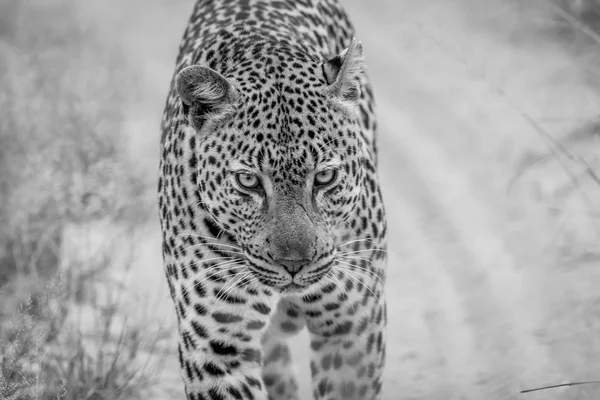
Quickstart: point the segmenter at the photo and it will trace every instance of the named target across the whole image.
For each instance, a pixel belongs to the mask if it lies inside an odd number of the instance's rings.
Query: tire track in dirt
[[[463,318],[459,301],[446,275],[438,272],[440,261],[437,254],[430,247],[438,234],[427,227],[436,226],[435,219],[424,211],[423,204],[415,205],[414,201],[424,193],[416,186],[422,183],[409,172],[412,167],[404,156],[400,155],[393,164],[394,169],[402,172],[393,182],[383,173],[384,188],[395,188],[384,192],[387,198],[387,211],[390,224],[390,250],[398,254],[390,256],[388,268],[388,284],[386,294],[389,312],[388,341],[388,355],[386,375],[386,399],[446,399],[450,393],[453,398],[468,395],[455,385],[461,379],[452,368],[453,360],[458,360],[470,353],[471,334],[461,322]],[[382,165],[387,165],[387,159],[382,159]],[[408,189],[414,195],[406,195]]]
[[[540,322],[542,296],[526,272],[519,268],[518,257],[510,253],[502,237],[502,216],[485,202],[486,193],[468,181],[469,154],[453,154],[438,141],[432,140],[432,132],[442,132],[446,135],[461,135],[473,129],[487,129],[476,126],[460,111],[460,95],[477,93],[479,102],[472,105],[491,119],[509,119],[517,129],[527,131],[527,126],[503,99],[483,87],[460,65],[435,49],[436,45],[421,37],[412,41],[414,53],[408,48],[401,48],[376,27],[376,22],[363,13],[361,21],[370,27],[369,34],[361,37],[366,49],[388,49],[367,56],[373,79],[387,82],[376,86],[379,103],[381,170],[392,237],[389,249],[402,248],[402,267],[391,259],[388,301],[395,306],[390,308],[390,335],[410,330],[389,343],[388,386],[400,385],[405,391],[397,398],[506,399],[521,398],[517,391],[539,379],[560,383],[560,375],[553,370],[547,350],[533,335]],[[437,93],[432,91],[430,80],[411,61],[423,54],[425,46],[429,62],[439,63],[448,69],[447,79],[454,80],[457,86],[464,85],[464,93]],[[551,399],[559,392],[527,395],[528,399]],[[418,308],[421,317],[400,304],[412,296],[412,307]],[[390,386],[389,396],[399,391]],[[411,344],[423,354],[410,350]],[[409,286],[403,280],[417,281]],[[405,323],[393,321],[395,316]],[[402,241],[411,238],[408,246]]]
[[[457,182],[449,167],[438,160],[428,165],[425,157],[415,160],[429,150],[412,142],[403,153],[397,152],[393,165],[382,171],[402,171],[402,177],[393,181],[384,173],[385,187],[395,189],[386,193],[390,223],[392,235],[389,249],[401,248],[401,266],[391,257],[388,301],[390,305],[390,335],[387,382],[396,381],[409,392],[406,398],[449,399],[516,399],[518,390],[528,383],[527,377],[545,370],[549,364],[546,352],[530,335],[537,314],[523,287],[523,278],[514,272],[514,262],[497,237],[486,227],[472,222],[476,219],[482,221],[485,216],[481,206],[472,200],[475,194],[467,188],[452,189],[460,204],[445,204],[444,197],[453,195],[442,186]],[[418,380],[402,382],[402,370],[407,370]],[[425,349],[425,362],[418,360],[419,354],[410,349],[411,344],[417,349]],[[420,313],[417,327],[403,316]],[[385,117],[380,119],[384,132],[390,129]],[[406,310],[406,305],[401,305],[409,297],[414,309]],[[406,353],[415,355],[412,363],[406,360]],[[395,333],[411,331],[393,339]],[[396,144],[389,144],[382,140],[389,150]],[[401,282],[412,280],[412,286]],[[402,243],[407,237],[411,239],[409,243]],[[412,315],[412,320],[418,319],[419,315]],[[400,126],[395,120],[393,126]]]

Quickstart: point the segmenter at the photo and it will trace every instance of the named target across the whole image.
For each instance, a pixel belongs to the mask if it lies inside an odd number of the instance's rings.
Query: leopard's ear
[[[182,102],[184,112],[191,126],[198,131],[206,127],[207,123],[216,123],[223,120],[235,110],[235,104],[239,96],[238,92],[235,88],[227,79],[217,72],[210,68],[198,65],[193,65],[185,68],[176,76],[176,90]]]
[[[332,97],[333,99],[346,105],[353,106],[360,99],[361,91],[360,78],[364,69],[364,63],[362,53],[362,44],[355,38],[353,38],[350,46],[333,58],[323,64],[323,69],[325,77],[329,85],[326,90],[326,94]]]

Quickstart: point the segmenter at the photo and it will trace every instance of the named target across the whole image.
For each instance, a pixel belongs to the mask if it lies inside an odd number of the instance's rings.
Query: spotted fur
[[[184,35],[162,122],[161,160],[158,192],[165,271],[179,322],[179,359],[188,400],[282,400],[299,399],[287,340],[306,327],[310,332],[313,397],[318,400],[380,400],[385,353],[386,310],[383,296],[386,258],[386,220],[377,177],[373,94],[364,69],[362,50],[349,19],[337,0],[198,0]]]

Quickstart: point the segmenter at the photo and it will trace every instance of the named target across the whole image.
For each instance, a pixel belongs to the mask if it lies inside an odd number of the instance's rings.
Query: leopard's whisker
[[[248,275],[250,271],[243,271],[233,275],[231,279],[228,283],[224,285],[223,289],[225,294],[229,293],[227,292],[231,290],[232,290],[236,287],[239,282],[241,278],[237,279],[238,276],[243,273],[242,278]]]
[[[379,274],[374,270],[357,265],[349,263],[345,261],[339,259],[335,261],[338,263],[336,265],[340,266],[340,265],[349,267],[352,270],[357,270],[366,272],[368,274],[372,274],[377,277],[381,278]]]
[[[245,260],[237,258],[232,258],[232,259],[219,263],[212,265],[209,266],[208,269],[211,269],[237,263],[241,262],[245,262]],[[199,260],[194,262],[190,265],[196,265],[196,264],[204,262],[206,260]]]
[[[376,242],[372,239],[368,238],[362,238],[360,239],[352,240],[338,245],[338,247],[346,246],[354,243],[363,242],[369,242],[374,243]]]
[[[216,270],[214,271],[209,271],[201,280],[195,281],[192,287],[196,288],[195,287],[205,282],[214,276],[215,276],[223,272],[224,271]]]
[[[240,250],[242,249],[238,246],[229,245],[221,243],[213,242],[203,242],[201,243],[196,243],[192,245],[190,245],[184,248],[186,250],[197,247],[209,245],[212,246],[219,246],[229,248],[231,248],[235,250]]]
[[[338,269],[337,270],[341,272],[344,271],[358,274],[360,276],[367,279],[370,279],[374,276],[369,275],[361,271],[353,270],[346,268],[342,267],[338,267]],[[383,285],[385,285],[384,281],[382,280],[380,276],[376,275],[374,275],[375,278]]]
[[[239,260],[230,261],[216,264],[208,267],[210,269],[217,268],[221,268],[221,269],[226,266],[233,265],[245,265],[245,260],[241,260],[237,259]]]
[[[373,275],[373,276],[381,278],[379,274],[377,272],[370,269],[354,265],[345,263],[339,263],[342,265],[347,266],[352,270],[363,271],[369,275]]]
[[[203,259],[199,259],[192,262],[192,264],[197,264],[199,263],[212,261],[219,260],[232,260],[237,259],[234,257],[212,257],[214,258]]]
[[[379,304],[381,304],[381,300],[380,299],[369,287],[369,286],[360,281],[360,280],[352,275],[352,273],[356,273],[356,271],[352,271],[340,269],[339,271],[344,275],[354,280],[359,283],[367,289],[375,298]]]
[[[340,263],[339,260],[337,265],[339,269],[341,269],[353,271],[362,271],[362,275],[369,278],[372,276],[378,279],[382,284],[382,285],[386,285],[385,284],[383,280],[379,274],[374,271],[357,266],[341,262]],[[349,267],[344,267],[347,266]],[[347,268],[350,267],[352,268]]]
[[[221,231],[216,237],[212,236],[200,235],[194,232],[186,231],[182,231],[184,232],[180,232],[177,238],[185,237],[189,237],[205,239],[210,240],[219,240],[219,239],[224,232],[225,231]]]
[[[226,295],[223,292],[224,288],[232,282],[228,281],[223,284],[220,288],[215,295],[215,296],[211,301],[211,303],[221,300],[221,296],[222,296]],[[230,277],[230,279],[234,279],[240,275],[245,273],[244,271],[240,271]]]
[[[238,287],[238,285],[242,284],[242,282],[246,280],[252,273],[251,271],[246,271],[246,274],[243,276],[238,280],[235,283],[232,287],[231,290],[232,290],[237,287]]]
[[[340,280],[333,276],[332,272],[330,269],[324,276],[334,283],[342,292],[346,294],[347,298],[347,299],[351,299],[351,297],[348,292],[343,286],[344,286],[342,282]],[[350,302],[350,305],[352,309],[354,314],[356,314],[356,311],[352,302]]]
[[[216,237],[212,236],[200,235],[195,233],[185,232],[180,233],[179,237],[183,236],[188,237],[192,237],[210,240],[219,240],[219,235],[221,235],[225,232],[223,231],[221,231]]]
[[[242,255],[245,257],[246,255],[242,252],[225,249],[218,249],[214,250],[206,251],[199,254],[204,254],[218,252],[222,253],[237,254]]]
[[[355,254],[367,252],[381,252],[386,254],[390,254],[396,256],[398,255],[394,253],[385,249],[378,248],[374,248],[372,249],[365,249],[352,251],[346,252],[340,252],[339,254],[343,256],[346,256],[351,254]]]
[[[212,270],[211,268],[205,270],[209,272],[200,280],[194,282],[194,286],[195,286],[206,281],[214,276],[224,272],[226,272],[221,269]],[[233,266],[235,267],[229,267],[228,270],[231,270],[245,267],[244,263],[243,265]]]
[[[347,260],[357,260],[364,261],[370,264],[370,265],[374,265],[375,263],[374,261],[365,257],[355,256],[345,256],[347,257],[343,257],[340,259]]]
[[[223,285],[217,294],[216,299],[219,300],[224,296],[231,292],[244,277],[249,276],[247,275],[251,273],[248,271],[244,271],[236,273],[232,276],[230,281]]]
[[[253,273],[250,277],[250,281],[248,289],[256,289],[256,290],[260,289],[260,283],[254,274]]]
[[[215,246],[223,246],[234,247],[240,249],[241,249],[241,247],[234,244],[224,243],[220,242],[217,238],[213,238],[206,236],[207,237],[202,236],[198,236],[198,238],[206,240],[195,244],[199,245],[204,244],[209,244]]]
[[[341,252],[340,254],[345,256],[347,255],[359,253],[368,252],[378,251],[380,249],[376,249],[376,248],[374,249],[367,249],[357,250],[346,252]]]

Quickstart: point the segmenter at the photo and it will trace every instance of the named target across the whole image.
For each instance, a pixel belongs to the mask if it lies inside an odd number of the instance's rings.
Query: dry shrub
[[[130,167],[123,154],[125,136],[122,131],[123,111],[131,85],[131,78],[120,63],[120,53],[115,49],[106,49],[92,31],[77,23],[75,3],[71,0],[30,0],[26,1],[0,0],[0,13],[3,17],[0,41],[0,136],[0,225],[0,257],[24,261],[25,265],[15,265],[11,269],[23,270],[33,265],[56,265],[56,252],[61,248],[60,235],[65,224],[108,216],[118,219],[136,216],[142,190],[141,180],[132,175]],[[42,261],[33,263],[27,254]],[[34,29],[27,29],[35,21]]]
[[[145,327],[129,325],[120,320],[118,314],[119,304],[92,304],[84,311],[94,322],[85,329],[68,323],[68,306],[72,301],[71,294],[65,290],[64,280],[60,279],[45,288],[20,305],[17,314],[5,317],[0,325],[0,398],[20,400],[41,399],[81,400],[85,399],[104,400],[125,400],[145,398],[144,394],[153,382],[157,372],[150,367],[151,358],[162,357],[157,346],[161,333],[149,334]]]
[[[94,285],[95,273],[83,278],[57,274],[63,266],[64,230],[68,225],[107,218],[133,224],[146,215],[143,180],[133,174],[129,161],[124,157],[126,136],[123,131],[124,110],[133,89],[133,78],[124,67],[119,49],[108,48],[90,26],[83,25],[77,16],[79,3],[75,0],[0,0],[0,399],[137,399],[149,375],[135,360],[142,350],[151,353],[153,341],[142,334],[142,329],[124,325],[114,326],[117,304],[89,305],[98,313],[96,330],[100,335],[94,339],[92,350],[80,328],[67,324],[68,316],[83,285]],[[109,263],[102,259],[92,270],[101,270]],[[107,334],[116,330],[120,335]]]
[[[560,5],[573,14],[580,17],[593,19],[597,18],[600,13],[600,0],[562,0],[557,2]]]

